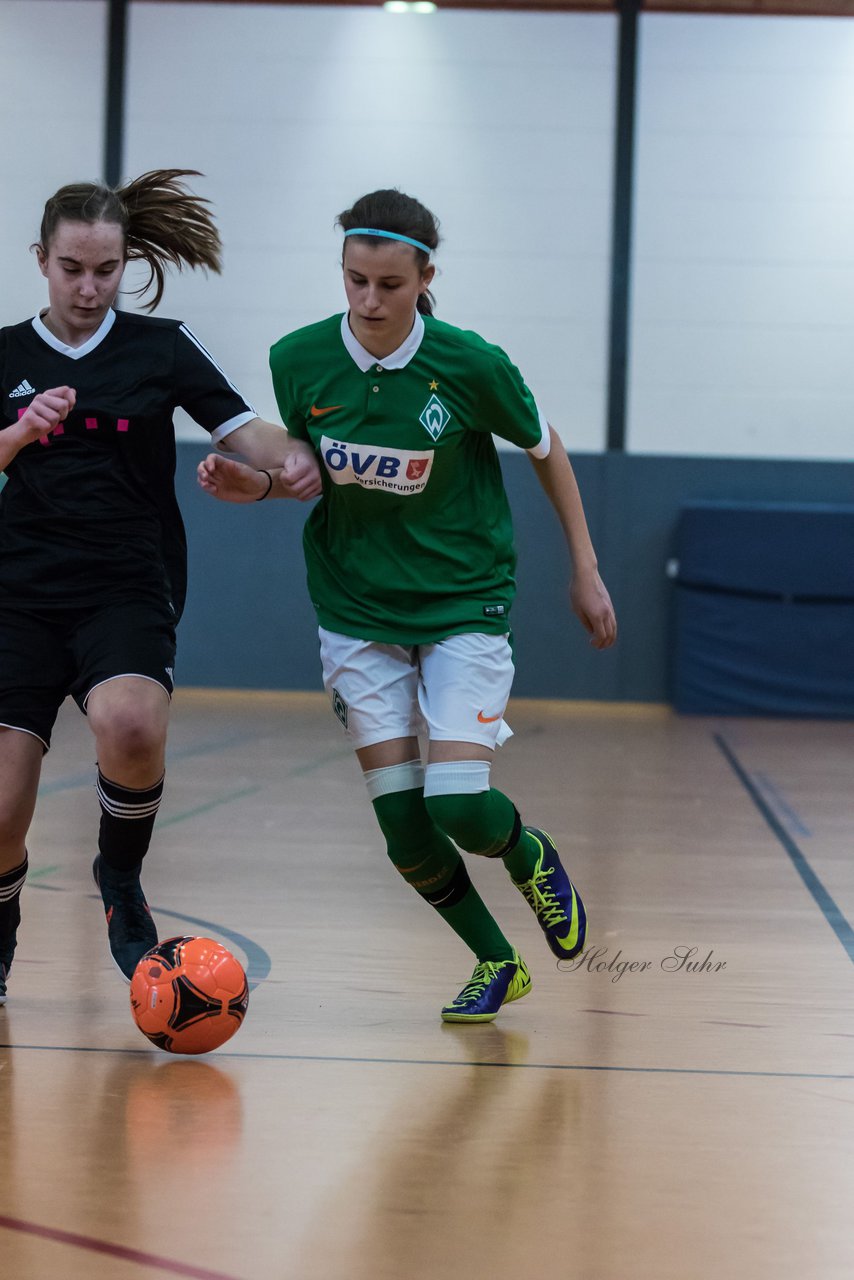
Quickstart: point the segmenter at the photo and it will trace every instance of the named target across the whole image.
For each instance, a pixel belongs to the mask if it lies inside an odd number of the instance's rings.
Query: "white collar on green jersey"
[[[32,324],[37,334],[53,349],[73,359],[79,359],[95,349],[104,339],[110,331],[116,319],[116,312],[110,308],[98,329],[82,346],[73,347],[65,344],[48,329],[40,315],[34,317]]]
[[[422,315],[416,311],[413,327],[403,344],[395,351],[380,360],[369,352],[358,342],[349,325],[347,312],[343,314],[341,324],[341,335],[346,349],[361,371],[366,372],[380,364],[384,370],[392,370],[404,368],[411,360],[418,350],[423,339],[425,327]]]

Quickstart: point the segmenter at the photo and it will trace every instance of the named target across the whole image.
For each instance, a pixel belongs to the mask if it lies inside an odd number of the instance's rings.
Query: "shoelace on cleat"
[[[486,987],[491,984],[505,964],[514,962],[508,961],[497,963],[488,961],[479,963],[475,968],[472,977],[452,1003],[454,1005],[460,1006],[475,1002],[483,992]]]
[[[550,886],[544,890],[540,888],[540,882],[544,882],[556,869],[552,868],[542,868],[533,876],[531,880],[520,886],[523,895],[536,913],[538,919],[542,918],[550,928],[563,923],[568,923],[568,919],[559,901]]]

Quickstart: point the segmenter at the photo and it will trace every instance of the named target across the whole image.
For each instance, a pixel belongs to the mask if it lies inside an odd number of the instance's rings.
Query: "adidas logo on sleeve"
[[[14,390],[9,393],[9,399],[13,398],[27,396],[36,394],[35,388],[31,385],[27,379],[24,379]]]

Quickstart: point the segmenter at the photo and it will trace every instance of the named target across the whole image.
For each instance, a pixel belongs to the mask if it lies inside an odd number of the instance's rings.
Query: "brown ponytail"
[[[180,270],[186,265],[192,268],[203,267],[219,273],[221,269],[221,241],[207,200],[190,192],[180,180],[186,176],[202,176],[196,170],[165,169],[150,171],[121,187],[113,189],[100,184],[89,183],[71,184],[60,189],[47,201],[41,225],[39,247],[46,254],[59,221],[105,222],[119,224],[124,235],[126,260],[145,260],[149,269],[148,279],[134,293],[141,297],[155,284],[154,298],[145,305],[148,311],[156,309],[163,295],[166,268],[170,265]]]

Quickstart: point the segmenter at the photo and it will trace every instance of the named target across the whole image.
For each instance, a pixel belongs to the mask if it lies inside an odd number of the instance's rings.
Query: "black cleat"
[[[113,960],[125,981],[130,982],[139,960],[158,942],[157,931],[141,887],[138,871],[123,872],[107,866],[98,854],[93,862],[93,875],[100,890],[106,913],[109,944]]]
[[[0,939],[0,1005],[5,1004],[7,997],[7,987],[8,977],[16,949],[17,941],[17,929],[21,919],[19,897],[16,897],[10,909],[4,912],[5,918],[3,922],[4,931]]]

